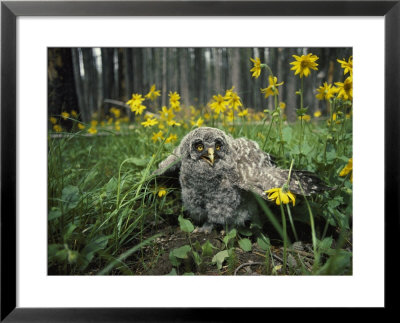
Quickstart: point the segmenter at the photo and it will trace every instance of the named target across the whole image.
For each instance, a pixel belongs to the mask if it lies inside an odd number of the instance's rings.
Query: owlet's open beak
[[[200,157],[202,158],[208,162],[212,167],[214,163],[214,149],[212,148],[208,148],[207,152],[208,153]]]

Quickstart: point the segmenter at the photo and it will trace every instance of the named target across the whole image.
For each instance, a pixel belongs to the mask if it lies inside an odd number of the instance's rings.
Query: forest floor
[[[125,259],[125,263],[134,275],[165,275],[172,274],[217,275],[282,275],[286,274],[293,275],[307,275],[313,273],[314,255],[311,240],[307,239],[307,234],[303,234],[304,241],[295,242],[287,248],[287,269],[285,274],[283,269],[284,259],[284,248],[283,243],[277,235],[271,234],[271,246],[267,252],[260,247],[254,237],[249,237],[252,243],[250,252],[237,247],[232,248],[233,254],[225,261],[220,270],[212,260],[212,256],[204,257],[201,264],[197,265],[190,257],[178,267],[174,267],[170,259],[170,253],[174,250],[183,246],[197,244],[204,245],[208,240],[215,249],[214,255],[220,250],[224,249],[224,238],[227,233],[223,230],[214,230],[208,234],[201,232],[191,233],[190,236],[181,230],[178,224],[171,224],[166,222],[160,225],[154,225],[143,234],[143,241],[157,234],[158,236],[152,243],[146,246],[140,251]],[[347,241],[346,251],[351,251],[351,242]],[[115,268],[112,274],[117,275],[121,274],[119,269]],[[128,247],[121,250],[121,254],[130,248]],[[90,274],[96,274],[94,267]],[[319,259],[323,264],[326,259]],[[331,247],[336,245],[335,239]]]

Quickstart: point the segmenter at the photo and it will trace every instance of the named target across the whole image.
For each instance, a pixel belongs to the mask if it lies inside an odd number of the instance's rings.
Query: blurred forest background
[[[317,88],[325,82],[331,83],[344,80],[343,71],[336,59],[348,59],[352,54],[352,48],[48,48],[48,115],[59,115],[63,111],[78,111],[83,122],[89,122],[94,112],[99,116],[107,114],[110,108],[116,105],[111,100],[125,102],[130,99],[133,93],[146,94],[154,83],[161,92],[161,96],[157,102],[157,106],[149,107],[154,112],[162,106],[167,105],[169,91],[180,93],[182,104],[187,107],[192,105],[198,108],[206,105],[213,95],[222,94],[233,86],[241,98],[245,108],[252,108],[256,111],[273,108],[273,99],[266,100],[260,89],[268,86],[268,78],[264,72],[258,79],[252,78],[250,71],[252,64],[250,58],[260,57],[262,63],[268,64],[280,82],[286,82],[279,88],[281,101],[285,102],[287,107],[286,112],[289,121],[296,119],[295,109],[299,107],[299,97],[294,94],[300,87],[300,78],[291,71],[289,63],[295,60],[292,55],[314,54],[318,56],[318,70],[304,80],[305,94],[304,101],[309,108],[309,114],[320,109],[324,114],[326,105],[315,98]]]

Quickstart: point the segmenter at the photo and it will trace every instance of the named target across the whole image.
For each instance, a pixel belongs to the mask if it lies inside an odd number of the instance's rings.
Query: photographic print
[[[352,48],[282,48],[186,47],[170,48],[84,48],[48,48],[48,275],[352,275],[352,167],[353,57]]]

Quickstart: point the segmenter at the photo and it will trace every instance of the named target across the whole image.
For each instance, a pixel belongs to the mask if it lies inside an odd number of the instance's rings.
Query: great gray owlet
[[[200,127],[187,134],[173,153],[160,163],[155,173],[159,175],[170,175],[179,173],[179,181],[181,186],[183,206],[192,219],[203,224],[202,231],[210,232],[214,224],[221,224],[229,227],[242,225],[258,211],[258,204],[254,197],[254,193],[267,200],[265,192],[272,188],[280,188],[287,182],[289,171],[277,167],[273,162],[269,154],[261,150],[256,142],[243,138],[235,139],[221,130],[209,127]],[[316,176],[309,172],[303,171],[293,171],[290,181],[289,190],[296,194],[302,194],[299,181],[305,195],[316,193],[327,188]]]

